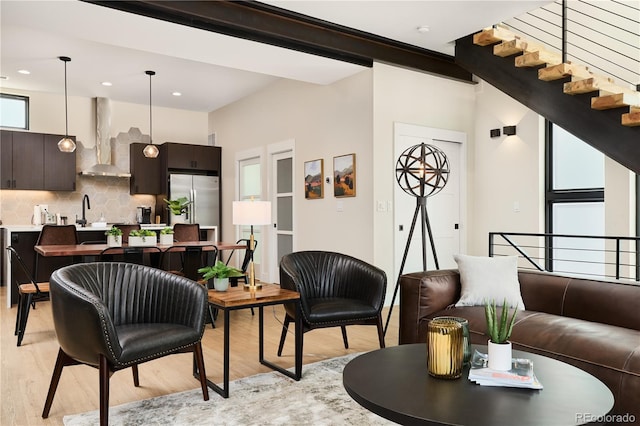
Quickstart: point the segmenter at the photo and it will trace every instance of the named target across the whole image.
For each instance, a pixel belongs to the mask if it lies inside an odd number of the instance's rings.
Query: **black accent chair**
[[[320,328],[341,326],[344,345],[348,350],[346,325],[373,325],[377,326],[380,347],[385,348],[381,312],[384,301],[387,283],[386,275],[384,271],[359,259],[340,253],[320,251],[302,251],[288,254],[282,257],[280,264],[280,287],[299,292],[304,332]],[[295,304],[285,304],[286,312],[277,356],[281,356],[287,334],[288,327],[295,317]]]
[[[42,300],[47,300],[49,297],[49,282],[36,282],[35,277],[26,265],[24,261],[17,251],[11,245],[6,248],[11,258],[11,263],[20,267],[28,282],[20,283],[19,274],[15,273],[13,275],[18,291],[18,304],[14,336],[17,335],[17,346],[21,345],[26,328],[29,312],[32,304],[35,310],[35,302]],[[13,270],[17,272],[17,267]]]
[[[71,265],[57,270],[51,275],[50,289],[54,327],[60,346],[42,416],[48,417],[56,390],[63,368],[70,365],[85,364],[99,369],[100,393],[100,425],[108,425],[109,382],[111,374],[119,370],[132,367],[135,387],[139,386],[138,369],[139,364],[171,354],[183,352],[193,352],[198,371],[204,400],[209,400],[201,342],[204,330],[204,315],[207,305],[207,293],[205,288],[194,281],[157,269],[137,264],[97,262]]]
[[[248,275],[247,271],[252,255],[257,247],[258,241],[254,239],[254,248],[252,251],[250,248],[250,239],[239,239],[235,244],[246,243],[245,255],[242,263],[240,268],[239,268],[243,275],[242,277],[229,277],[231,287],[232,286],[237,286],[240,279],[242,279],[246,285],[248,282]],[[226,261],[226,265],[230,265],[229,264],[234,254],[236,249],[232,249]]]

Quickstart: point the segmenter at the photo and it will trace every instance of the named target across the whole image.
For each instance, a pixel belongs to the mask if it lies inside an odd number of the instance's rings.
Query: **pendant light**
[[[148,70],[144,72],[149,76],[149,120],[150,124],[149,133],[149,143],[144,147],[143,152],[144,156],[148,158],[155,158],[159,155],[159,151],[156,145],[153,144],[152,135],[152,109],[151,86],[151,78],[156,72]]]
[[[65,137],[60,140],[57,144],[59,151],[69,153],[75,152],[76,145],[72,138],[68,137],[68,113],[67,78],[67,62],[71,62],[71,58],[64,56],[60,56],[59,59],[64,62],[65,76]]]

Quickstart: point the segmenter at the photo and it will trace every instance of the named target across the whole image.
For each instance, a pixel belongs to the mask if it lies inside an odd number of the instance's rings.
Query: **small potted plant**
[[[132,230],[129,235],[129,239],[128,242],[129,246],[153,246],[157,244],[156,232],[146,229],[141,229],[139,230]]]
[[[164,199],[168,206],[171,215],[170,222],[171,224],[180,223],[184,223],[185,219],[185,215],[191,202],[187,197],[181,197],[176,199],[170,200]]]
[[[110,247],[121,247],[122,243],[122,230],[116,227],[117,226],[112,226],[110,229],[105,232],[105,235],[107,235],[107,245]]]
[[[503,303],[500,316],[498,317],[495,300],[485,304],[485,313],[487,328],[487,332],[490,338],[488,342],[488,368],[496,370],[507,371],[511,369],[512,363],[512,346],[509,340],[513,329],[518,308],[514,308],[513,313],[509,319],[509,307],[505,298]]]
[[[202,274],[203,279],[207,281],[212,278],[214,278],[214,287],[216,291],[226,291],[229,284],[229,277],[239,277],[244,276],[242,272],[236,268],[227,265],[221,261],[217,261],[214,265],[198,269],[198,272]]]
[[[174,232],[172,228],[170,227],[165,227],[160,231],[159,242],[161,244],[165,245],[169,245],[173,244],[173,236]]]

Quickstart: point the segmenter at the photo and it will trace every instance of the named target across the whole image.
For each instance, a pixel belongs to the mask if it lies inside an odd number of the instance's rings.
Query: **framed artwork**
[[[334,183],[334,197],[354,197],[356,194],[356,155],[355,154],[350,154],[334,157],[333,163]]]
[[[323,163],[323,159],[308,161],[304,163],[305,194],[305,199],[323,199],[323,184],[324,178]]]

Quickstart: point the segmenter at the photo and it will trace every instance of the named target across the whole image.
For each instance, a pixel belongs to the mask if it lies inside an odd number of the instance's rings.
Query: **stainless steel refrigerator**
[[[169,199],[176,199],[182,197],[186,197],[192,202],[188,207],[186,218],[186,223],[197,223],[203,226],[219,226],[220,198],[219,177],[215,176],[180,174],[169,174]]]

